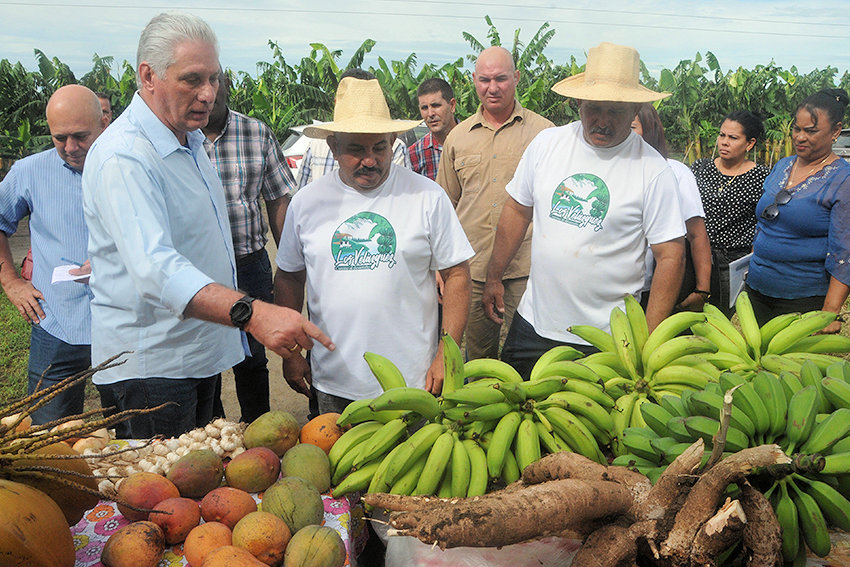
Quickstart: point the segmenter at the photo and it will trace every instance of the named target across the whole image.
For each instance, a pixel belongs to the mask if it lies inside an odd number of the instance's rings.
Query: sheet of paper
[[[88,279],[91,274],[79,275],[73,275],[69,273],[71,269],[79,268],[79,266],[71,264],[72,265],[63,265],[55,267],[52,275],[52,279],[51,283],[53,284],[70,281],[79,281]]]
[[[733,308],[738,295],[744,288],[746,276],[749,268],[749,263],[753,253],[751,253],[729,263],[729,278],[730,302],[729,307]]]

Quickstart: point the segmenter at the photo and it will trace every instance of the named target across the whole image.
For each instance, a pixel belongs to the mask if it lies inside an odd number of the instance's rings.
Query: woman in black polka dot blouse
[[[692,170],[696,178],[705,211],[705,223],[711,245],[712,257],[711,288],[709,301],[729,316],[734,310],[729,307],[728,268],[729,263],[747,254],[751,251],[757,220],[755,213],[756,206],[763,192],[763,183],[769,172],[767,168],[747,158],[747,154],[765,133],[761,118],[746,110],[738,110],[726,116],[721,126],[717,141],[718,157],[699,159],[693,163]]]

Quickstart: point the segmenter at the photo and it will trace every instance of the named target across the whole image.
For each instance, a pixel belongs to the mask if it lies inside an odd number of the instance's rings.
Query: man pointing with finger
[[[92,270],[92,359],[96,363],[123,351],[131,351],[124,365],[99,372],[94,378],[105,406],[114,405],[119,410],[150,407],[172,400],[178,405],[130,420],[128,430],[117,433],[144,439],[156,434],[174,436],[207,423],[212,417],[216,375],[244,359],[245,331],[285,358],[302,348],[311,349],[313,338],[332,350],[331,340],[297,312],[258,300],[237,291],[235,262],[223,188],[203,146],[204,135],[199,129],[207,123],[215,99],[220,73],[216,35],[205,22],[189,14],[165,13],[153,18],[142,32],[137,55],[137,81],[139,89],[129,106],[91,149],[83,177],[84,208],[90,233],[89,248]]]

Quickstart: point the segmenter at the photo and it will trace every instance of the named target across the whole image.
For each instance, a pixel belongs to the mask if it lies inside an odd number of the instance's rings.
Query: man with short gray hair
[[[117,434],[141,439],[157,434],[174,436],[207,423],[212,416],[216,375],[245,358],[243,329],[283,357],[298,356],[301,348],[310,349],[314,338],[332,350],[331,340],[297,312],[257,300],[236,290],[236,267],[222,184],[204,149],[202,128],[207,122],[215,99],[220,73],[217,41],[211,28],[202,20],[189,14],[165,13],[152,18],[141,35],[138,52],[137,73],[139,89],[129,106],[93,147],[83,177],[84,209],[90,233],[89,246],[92,268],[92,358],[96,363],[123,351],[131,351],[124,365],[99,372],[93,379],[105,403],[120,410],[152,407],[171,400],[178,403],[151,414],[133,417]]]

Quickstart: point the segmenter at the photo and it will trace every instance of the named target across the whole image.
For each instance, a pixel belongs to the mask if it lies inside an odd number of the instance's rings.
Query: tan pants
[[[518,304],[526,288],[528,277],[503,280],[505,290],[504,299],[505,308],[504,321],[503,325],[498,325],[487,317],[482,302],[484,283],[473,280],[470,301],[470,310],[467,326],[465,331],[466,355],[469,360],[481,358],[498,358],[500,343],[509,328]]]

